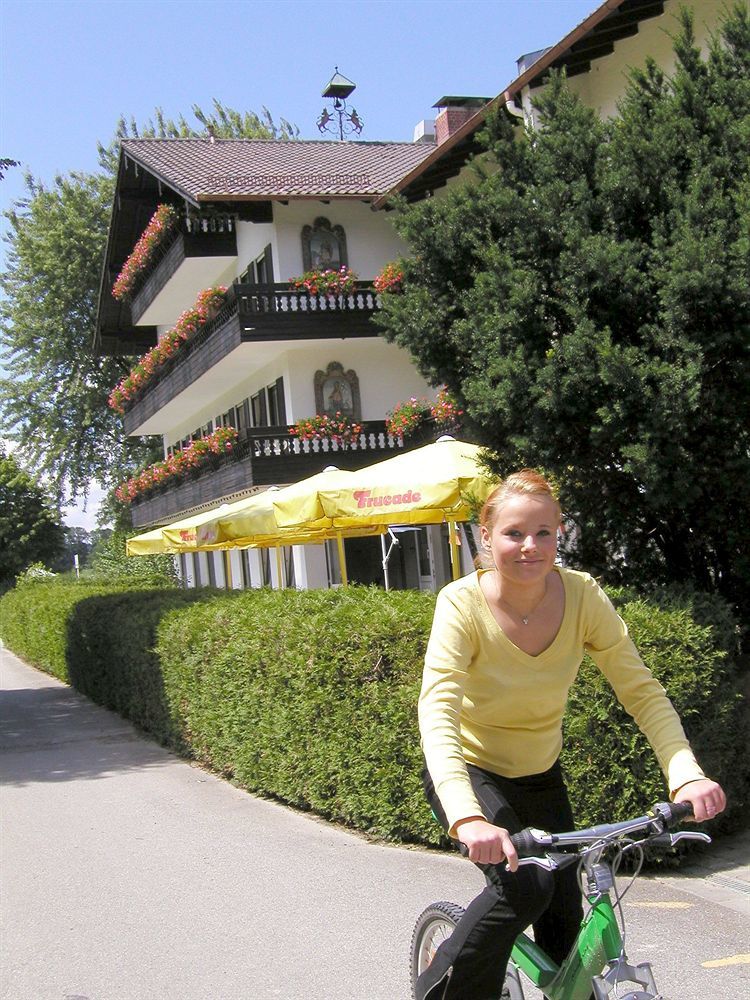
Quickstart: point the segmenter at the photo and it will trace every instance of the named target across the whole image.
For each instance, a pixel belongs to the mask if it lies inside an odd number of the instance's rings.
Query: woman
[[[643,663],[610,601],[590,576],[555,566],[560,506],[547,480],[529,469],[509,476],[489,497],[480,517],[482,546],[491,566],[449,585],[439,594],[426,659],[418,713],[426,762],[425,789],[430,804],[450,836],[459,841],[462,852],[481,867],[488,882],[417,983],[417,1000],[498,1000],[508,958],[516,936],[532,923],[537,941],[558,963],[568,954],[583,915],[575,868],[553,874],[529,867],[519,868],[510,835],[527,826],[558,832],[575,827],[558,759],[561,747],[561,725],[568,690],[587,651],[654,748],[675,801],[691,801],[696,821],[708,820],[726,807],[722,788],[703,774],[691,751],[677,715],[662,688]]]

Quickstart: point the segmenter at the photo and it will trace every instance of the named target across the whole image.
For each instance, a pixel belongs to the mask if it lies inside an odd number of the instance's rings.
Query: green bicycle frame
[[[520,935],[513,948],[511,959],[535,986],[543,990],[549,1000],[589,1000],[592,990],[592,978],[601,973],[608,963],[620,957],[622,950],[622,940],[618,923],[608,893],[589,898],[591,909],[585,918],[571,952],[560,967],[555,963],[525,934]]]

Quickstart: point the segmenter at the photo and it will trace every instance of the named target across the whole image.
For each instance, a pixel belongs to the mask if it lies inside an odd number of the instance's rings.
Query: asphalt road
[[[437,898],[465,904],[483,883],[478,871],[456,856],[375,844],[337,827],[252,796],[162,750],[120,719],[0,648],[2,786],[0,997],[10,1000],[409,1000],[407,954],[412,925],[421,908]],[[687,876],[639,879],[627,898],[628,952],[634,961],[652,961],[659,986],[668,1000],[744,1000],[750,993],[750,879],[746,837],[722,844]]]

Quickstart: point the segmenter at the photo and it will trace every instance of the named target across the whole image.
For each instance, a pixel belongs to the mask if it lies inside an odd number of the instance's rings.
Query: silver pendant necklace
[[[512,614],[520,617],[520,621],[524,626],[528,626],[530,619],[536,612],[544,601],[547,595],[547,582],[545,579],[545,589],[543,595],[532,610],[522,615],[502,598],[500,592],[499,583],[496,576],[495,578],[497,598],[499,603],[503,604]]]

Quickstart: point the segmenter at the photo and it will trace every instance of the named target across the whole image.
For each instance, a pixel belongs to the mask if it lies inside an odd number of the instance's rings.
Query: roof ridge
[[[332,147],[394,146],[414,147],[422,145],[408,140],[352,140],[296,139],[232,138],[224,138],[204,136],[196,136],[190,137],[179,136],[175,137],[125,137],[120,139],[121,144],[128,143],[204,143],[208,145],[233,144],[304,145],[320,145]]]

